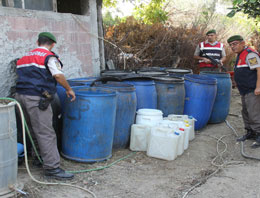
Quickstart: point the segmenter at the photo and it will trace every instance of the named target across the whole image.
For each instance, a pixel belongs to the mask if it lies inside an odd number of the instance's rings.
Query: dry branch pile
[[[188,29],[184,27],[171,27],[161,24],[155,24],[151,25],[141,24],[131,17],[129,17],[126,21],[115,26],[107,27],[106,30],[105,39],[117,45],[120,49],[116,48],[105,41],[106,60],[112,59],[117,69],[123,69],[123,54],[121,48],[126,55],[126,69],[134,69],[144,67],[158,66],[161,67],[168,67],[189,68],[196,72],[197,64],[192,57],[197,44],[205,39],[205,37],[199,29]]]
[[[124,52],[126,59],[126,69],[137,69],[143,67],[170,67],[187,68],[192,69],[194,73],[198,73],[197,63],[193,58],[194,51],[198,43],[205,40],[205,28],[201,28],[173,27],[166,24],[158,24],[148,25],[140,23],[130,16],[126,21],[114,26],[105,27],[105,39],[119,47],[115,47],[107,42],[105,42],[105,48],[106,60],[112,60],[117,69],[124,69]],[[228,38],[223,38],[222,42],[225,44],[227,59],[225,65],[229,70],[233,70],[232,66],[234,65],[235,55],[227,45],[226,40]],[[251,38],[249,43],[259,50],[260,50],[260,37],[258,33],[254,33],[256,34]]]

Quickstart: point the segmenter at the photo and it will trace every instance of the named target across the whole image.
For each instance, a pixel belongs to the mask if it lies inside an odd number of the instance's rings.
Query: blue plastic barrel
[[[70,86],[72,87],[76,86],[80,86],[89,87],[89,86],[93,81],[97,79],[97,77],[85,77],[83,78],[79,78],[69,79],[67,80]],[[63,113],[64,109],[65,101],[67,97],[65,88],[64,88],[58,83],[56,87],[58,96],[59,96],[61,106],[62,110]]]
[[[196,74],[188,74],[184,76],[185,80],[185,92],[186,92],[184,108],[184,114],[191,116],[192,116],[197,120],[195,123],[195,130],[198,130],[202,128],[206,125],[209,120],[211,114],[215,99],[217,91],[217,81],[215,78],[211,78],[209,77]]]
[[[130,136],[131,126],[133,124],[134,124],[136,109],[137,102],[135,89],[133,85],[127,84],[120,82],[108,82],[105,84],[99,84],[95,86],[101,87],[110,88],[116,91],[117,93],[117,99],[116,118],[114,135],[113,144],[113,148],[126,148],[128,145]]]
[[[62,150],[61,154],[65,157],[72,160],[83,162],[95,162],[104,160],[110,158],[112,154],[112,146],[114,134],[116,113],[116,107],[117,97],[115,91],[108,89],[94,87],[92,88],[78,87],[75,89],[76,99],[73,103],[66,99],[65,104],[65,110],[63,118],[62,145]]]
[[[231,91],[232,85],[230,74],[226,73],[220,72],[202,71],[204,72],[200,72],[200,75],[208,76],[209,77],[216,78],[217,80],[217,92],[216,97],[212,111],[209,122],[212,123],[219,123],[225,121],[225,120],[228,115],[230,106],[231,95]]]
[[[135,89],[136,87],[137,106],[137,110],[142,108],[146,108],[157,109],[157,94],[155,86],[155,82],[152,80],[132,79],[127,80],[123,81],[128,84],[134,85]]]
[[[157,97],[157,108],[162,111],[164,116],[166,117],[170,114],[183,114],[184,107],[185,91],[184,82],[184,78],[172,77],[155,77],[154,80],[156,85]]]

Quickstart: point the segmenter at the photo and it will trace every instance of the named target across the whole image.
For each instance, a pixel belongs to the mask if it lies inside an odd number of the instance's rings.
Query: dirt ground
[[[88,189],[94,193],[99,198],[181,198],[185,197],[194,198],[260,198],[260,165],[259,161],[243,158],[240,153],[240,144],[236,142],[236,135],[224,122],[219,124],[209,124],[203,130],[197,131],[195,139],[191,141],[189,147],[184,154],[173,161],[168,161],[147,157],[145,152],[138,152],[106,169],[84,173],[76,174],[75,179],[66,183],[71,183]],[[43,198],[48,197],[57,198],[61,197],[74,198],[87,198],[93,196],[81,190],[65,186],[49,186],[37,184],[31,180],[27,173],[24,164],[18,169],[18,183],[24,184],[23,190],[29,194],[25,196],[18,195],[18,197],[24,197]],[[77,170],[97,168],[107,165],[131,153],[130,149],[113,150],[113,157],[106,162],[90,164],[79,163],[62,159],[62,166],[67,170]],[[232,97],[230,113],[226,120],[237,130],[238,135],[244,134],[241,112],[241,107],[240,96],[235,88],[232,92]],[[256,157],[260,157],[260,148],[253,150],[250,147],[251,141],[245,142],[245,152]],[[41,181],[48,181],[42,175],[42,170],[31,167],[31,171],[35,178]]]

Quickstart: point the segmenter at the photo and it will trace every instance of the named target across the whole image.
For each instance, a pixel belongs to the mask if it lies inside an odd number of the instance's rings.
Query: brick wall
[[[60,56],[60,58],[64,65],[63,71],[67,78],[71,78],[89,76],[98,76],[100,69],[100,65],[98,47],[97,30],[97,22],[93,20],[96,16],[95,4],[93,0],[92,5],[93,10],[89,16],[82,16],[67,14],[44,11],[25,10],[12,8],[0,7],[0,70],[0,94],[1,98],[9,94],[10,87],[15,84],[15,74],[10,70],[11,66],[11,61],[24,55],[24,53],[37,47],[36,43],[39,32],[46,31],[52,32],[57,37],[57,43],[53,50],[55,52]]]

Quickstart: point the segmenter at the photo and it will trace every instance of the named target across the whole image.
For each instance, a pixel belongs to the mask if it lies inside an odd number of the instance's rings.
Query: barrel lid
[[[168,73],[163,71],[137,71],[138,74],[145,76],[164,76],[168,75]]]
[[[154,82],[158,82],[173,83],[184,83],[184,78],[182,77],[173,77],[163,76],[161,77],[154,77],[152,78],[156,81]]]
[[[183,74],[187,74],[192,73],[192,70],[191,69],[187,69],[173,68],[169,68],[164,71],[171,73]]]
[[[217,84],[217,79],[210,77],[209,77],[205,75],[191,74],[188,74],[184,75],[184,78],[185,80],[197,83],[206,84],[210,84],[214,85]]]
[[[97,97],[112,96],[116,96],[116,91],[112,89],[100,87],[87,87],[77,86],[79,87],[75,87],[71,88],[75,91],[75,95],[78,96],[84,96],[93,97],[91,96]]]
[[[154,66],[152,67],[143,67],[137,70],[137,72],[140,71],[140,72],[145,71],[165,71],[165,68],[163,67]]]

